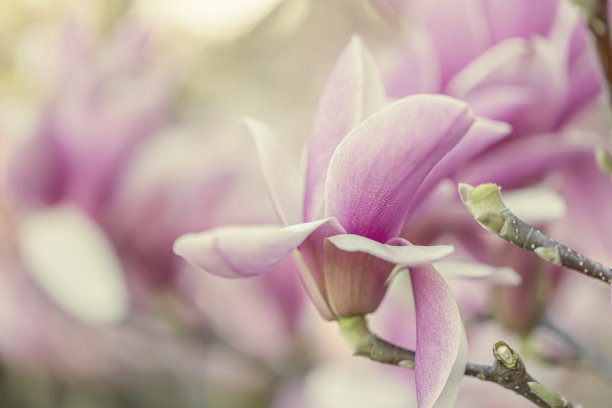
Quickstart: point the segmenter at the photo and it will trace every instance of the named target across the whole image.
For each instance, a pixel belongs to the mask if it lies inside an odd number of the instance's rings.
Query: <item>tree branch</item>
[[[581,254],[547,236],[518,218],[502,203],[499,186],[492,184],[484,184],[474,187],[460,182],[459,191],[462,201],[480,225],[507,241],[526,250],[533,252],[545,260],[579,272],[590,277],[603,281],[609,284],[612,282],[612,270],[608,267]]]
[[[464,374],[481,380],[496,383],[522,396],[542,408],[579,408],[559,395],[554,391],[540,383],[527,373],[526,368],[519,355],[504,342],[500,341],[493,346],[493,354],[495,358],[492,366],[482,365],[468,362]],[[410,369],[415,369],[415,352],[395,345],[379,338],[374,334],[370,332],[364,316],[355,316],[348,318],[343,318],[338,320],[342,334],[356,356],[363,356],[380,363],[400,366]]]

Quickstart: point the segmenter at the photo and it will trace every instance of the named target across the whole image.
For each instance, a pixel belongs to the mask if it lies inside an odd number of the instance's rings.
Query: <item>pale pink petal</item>
[[[342,234],[327,238],[327,240],[339,249],[348,252],[362,252],[396,265],[409,266],[415,266],[436,261],[452,253],[454,248],[450,245],[428,246],[420,246],[412,245],[407,241],[399,239],[395,239],[391,241],[392,245],[387,244],[383,244],[361,236],[352,234]]]
[[[516,285],[521,282],[521,278],[513,268],[507,267],[496,267],[478,262],[468,261],[461,261],[445,259],[432,263],[439,274],[447,278],[465,278],[485,280],[492,283],[503,285]]]
[[[443,85],[466,65],[490,46],[491,41],[483,7],[480,1],[470,0],[422,0],[413,2],[415,7],[411,10],[414,16],[414,22],[423,21],[425,28],[429,31],[434,47],[437,52],[441,71],[441,80]]]
[[[407,209],[417,189],[429,172],[448,151],[453,148],[470,127],[474,119],[467,105],[460,101],[442,95],[414,95],[395,102],[367,119],[352,131],[338,146],[330,163],[326,184],[326,214],[336,217],[347,232],[367,237],[384,243],[399,231]]]
[[[275,225],[261,226],[233,226],[217,228],[203,233],[183,235],[176,240],[173,248],[175,253],[183,257],[189,263],[198,268],[217,275],[230,278],[247,277],[264,273],[280,262],[303,242],[306,238],[330,219],[327,219],[284,227]]]
[[[462,376],[465,368],[465,353],[462,347],[463,327],[456,302],[450,289],[439,273],[431,266],[411,268],[410,272],[413,288],[415,303],[417,339],[415,369],[415,375],[417,391],[418,408],[445,407],[452,406],[457,393],[461,379],[458,374]]]
[[[304,220],[309,221],[316,218],[321,208],[324,196],[325,178],[331,157],[336,147],[345,136],[363,119],[382,107],[385,101],[383,84],[374,62],[358,36],[354,36],[349,44],[341,54],[328,79],[320,99],[312,126],[308,149],[304,211]]]
[[[535,2],[532,0],[514,0],[510,2],[506,1],[492,0],[485,0],[483,4],[489,29],[493,43],[497,43],[505,39],[513,37],[519,37],[528,38],[534,35],[539,35],[545,38],[550,31],[556,17],[559,0],[539,0]]]
[[[441,83],[439,62],[433,45],[430,37],[420,30],[415,27],[410,27],[412,28],[408,33],[400,59],[397,65],[386,77],[386,81],[388,95],[392,97],[399,98],[418,93],[440,93]]]
[[[565,54],[552,44],[538,37],[528,40],[513,38],[503,41],[484,53],[472,62],[449,83],[445,93],[467,101],[474,110],[476,114],[498,120],[508,120],[506,110],[516,111],[514,104],[518,102],[520,110],[515,113],[516,117],[509,121],[516,134],[527,130],[532,133],[551,130],[556,124],[568,92],[568,81],[564,58]],[[510,99],[504,104],[506,92],[484,92],[490,87],[496,87],[501,85],[505,87],[514,87],[522,93],[528,92],[527,106],[518,96],[510,93]],[[497,107],[491,112],[491,106]]]
[[[571,145],[560,140],[562,135],[556,134],[543,134],[506,143],[488,153],[457,174],[457,180],[475,185],[488,182],[492,182],[510,188],[519,187],[526,181],[534,177],[538,177],[556,167],[566,165],[587,153],[592,155],[592,147]]]
[[[7,171],[8,182],[14,193],[26,204],[34,206],[44,206],[53,204],[62,199],[65,193],[67,181],[66,172],[66,159],[61,144],[57,141],[56,127],[49,112],[43,112],[41,122],[36,134],[14,148],[9,156]]]
[[[574,113],[603,92],[605,81],[597,51],[590,40],[590,31],[580,10],[573,5],[566,2],[561,2],[557,19],[550,36],[551,40],[558,49],[566,52],[567,68],[569,75],[569,92],[564,110],[560,116],[561,122],[565,123]]]
[[[251,118],[245,118],[244,121],[253,138],[269,193],[271,199],[280,222],[285,225],[290,225],[301,221],[301,198],[303,186],[299,176],[297,160],[291,157],[283,147],[279,138],[265,125],[261,122]]]

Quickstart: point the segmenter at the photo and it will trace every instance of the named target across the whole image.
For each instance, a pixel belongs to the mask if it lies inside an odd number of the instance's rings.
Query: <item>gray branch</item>
[[[581,254],[564,245],[559,243],[515,216],[502,202],[499,187],[493,184],[484,184],[474,188],[466,184],[461,183],[458,188],[462,201],[480,225],[507,241],[526,250],[533,252],[545,260],[579,272],[583,274],[610,284],[612,280],[612,270],[608,267]]]
[[[493,346],[493,354],[495,358],[492,366],[475,364],[468,362],[464,374],[481,380],[496,383],[522,396],[541,408],[579,408],[549,388],[543,385],[529,375],[519,355],[504,342],[500,341]],[[343,335],[353,350],[354,355],[365,357],[380,363],[400,366],[410,369],[415,369],[415,352],[390,343],[377,337],[375,334],[371,333],[363,316],[355,316],[338,321]]]

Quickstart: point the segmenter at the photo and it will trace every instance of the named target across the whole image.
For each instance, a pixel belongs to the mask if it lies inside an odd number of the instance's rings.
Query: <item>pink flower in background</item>
[[[608,125],[599,97],[603,91],[603,80],[597,56],[590,43],[588,29],[577,7],[560,0],[502,2],[485,0],[479,1],[464,0],[453,2],[435,0],[410,2],[405,6],[408,29],[407,45],[401,60],[388,78],[389,95],[398,97],[420,92],[443,93],[466,101],[478,115],[510,124],[513,130],[511,135],[479,156],[476,162],[459,171],[458,179],[472,183],[494,181],[507,187],[517,186],[534,176],[540,176],[554,166],[559,166],[593,146],[593,136],[571,131],[600,131]]]
[[[41,108],[38,126],[24,143],[16,147],[10,156],[8,169],[10,186],[19,199],[20,252],[30,272],[53,299],[73,316],[92,322],[114,322],[126,316],[129,307],[142,312],[156,302],[155,291],[165,288],[192,305],[199,319],[205,321],[194,300],[215,289],[216,281],[188,283],[190,275],[172,252],[172,241],[192,228],[209,228],[228,222],[252,223],[273,220],[274,214],[265,194],[257,201],[255,192],[264,188],[263,178],[258,183],[246,177],[258,164],[237,135],[210,136],[212,126],[170,122],[168,102],[175,86],[159,68],[159,63],[149,64],[144,32],[131,26],[118,31],[100,45],[87,42],[86,30],[69,25],[62,43],[66,53],[60,67],[58,90],[53,88],[48,102]],[[303,301],[299,284],[291,273],[278,278],[269,277],[249,285],[262,288],[261,293],[284,311],[275,324],[284,328],[288,337]],[[90,312],[89,305],[97,305],[107,312]],[[246,197],[250,200],[249,208],[243,208]],[[74,254],[93,256],[89,260]]]
[[[65,29],[61,45],[63,53],[55,85],[41,109],[38,123],[34,133],[18,147],[10,159],[8,170],[10,185],[24,203],[34,206],[51,205],[67,199],[92,215],[96,214],[113,193],[130,158],[142,143],[156,131],[167,117],[170,86],[168,79],[148,66],[144,45],[146,33],[131,26],[120,29],[104,48],[95,46],[82,28],[69,24]]]

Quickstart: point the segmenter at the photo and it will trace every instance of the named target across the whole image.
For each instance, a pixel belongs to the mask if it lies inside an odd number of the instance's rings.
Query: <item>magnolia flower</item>
[[[507,133],[507,128],[494,123],[477,120],[465,102],[438,95],[414,95],[386,105],[383,90],[372,60],[356,36],[341,55],[332,71],[320,100],[308,145],[305,182],[301,182],[294,160],[287,155],[272,132],[261,123],[252,119],[245,121],[255,140],[270,196],[282,225],[229,226],[180,237],[174,244],[175,252],[200,269],[228,278],[248,277],[264,273],[293,252],[306,289],[323,317],[329,320],[374,312],[382,300],[393,269],[410,267],[417,311],[417,389],[421,406],[441,406],[455,395],[456,386],[442,398],[442,391],[452,370],[461,377],[465,358],[461,348],[462,326],[456,304],[442,277],[431,266],[422,266],[449,254],[453,247],[443,245],[426,247],[414,246],[397,235],[415,198],[430,191],[428,184],[435,184],[448,170]]]
[[[384,295],[388,277],[395,266],[416,266],[439,259],[453,251],[449,246],[417,247],[397,237],[407,209],[419,186],[434,166],[461,139],[475,119],[466,104],[446,97],[423,95],[405,98],[378,110],[384,102],[382,89],[376,79],[373,65],[358,39],[354,39],[339,59],[326,86],[315,119],[309,146],[303,201],[297,169],[292,160],[280,147],[274,135],[260,122],[248,118],[247,125],[255,140],[270,194],[282,226],[223,227],[202,233],[183,236],[175,242],[175,252],[199,268],[224,277],[245,277],[263,273],[297,249],[304,283],[320,313],[327,319],[364,314],[374,311]],[[371,111],[377,112],[364,120]]]
[[[599,133],[606,130],[607,122],[601,96],[604,83],[597,55],[590,43],[589,32],[579,9],[569,2],[556,0],[504,2],[486,0],[477,2],[468,1],[416,0],[406,5],[405,9],[410,28],[408,40],[401,60],[388,78],[388,88],[391,95],[398,97],[420,92],[442,93],[467,101],[477,115],[509,123],[513,129],[511,136],[479,156],[476,161],[460,171],[456,179],[473,183],[494,181],[506,188],[519,186],[526,180],[547,173],[552,167],[561,165],[593,146],[584,130]]]

